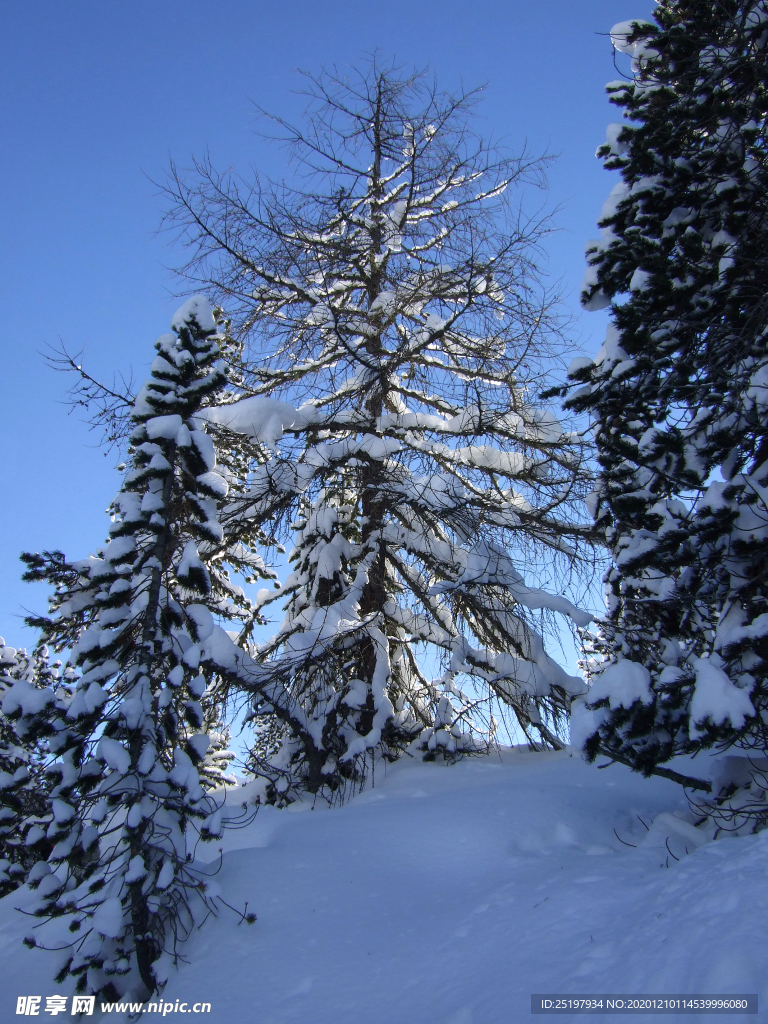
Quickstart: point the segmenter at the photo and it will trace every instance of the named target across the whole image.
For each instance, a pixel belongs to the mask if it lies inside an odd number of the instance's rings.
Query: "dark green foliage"
[[[224,563],[251,564],[243,544],[235,555],[227,549],[217,512],[228,492],[227,469],[218,467],[213,442],[197,415],[228,382],[216,326],[207,301],[197,296],[182,307],[173,320],[174,333],[160,337],[151,376],[133,403],[132,462],[113,506],[109,542],[95,555],[71,563],[60,552],[26,555],[27,579],[45,581],[54,588],[49,616],[31,619],[50,644],[71,650],[70,661],[81,673],[73,686],[41,690],[34,680],[20,680],[2,703],[22,739],[45,742],[32,774],[48,805],[44,832],[30,808],[18,810],[27,842],[36,828],[48,847],[26,876],[39,898],[30,911],[39,921],[30,941],[62,950],[60,918],[73,938],[57,980],[74,975],[78,987],[113,999],[128,993],[148,994],[163,986],[180,942],[194,924],[193,905],[199,899],[206,914],[217,908],[206,892],[204,876],[192,865],[196,841],[221,834],[222,803],[210,795],[227,760],[217,692],[220,680],[201,655],[201,644],[214,631],[212,612],[231,618],[250,616],[251,608],[241,591],[231,586]]]
[[[46,859],[53,847],[45,832],[51,821],[50,792],[52,787],[51,778],[43,770],[50,751],[47,741],[48,733],[44,715],[22,724],[16,716],[14,687],[18,684],[23,688],[31,687],[36,693],[33,698],[42,710],[58,695],[68,695],[77,675],[70,667],[62,671],[61,661],[51,663],[49,649],[44,646],[32,653],[6,646],[0,637],[0,702],[9,713],[0,713],[0,896],[10,892],[25,880],[29,871],[37,861]]]
[[[674,754],[730,745],[765,750],[768,700],[768,386],[768,121],[768,5],[762,0],[683,3],[664,0],[655,13],[656,24],[638,23],[615,42],[633,57],[633,79],[608,86],[612,101],[624,110],[625,124],[612,126],[599,156],[622,176],[603,211],[602,238],[588,248],[589,271],[582,298],[588,309],[611,305],[612,325],[596,364],[576,366],[571,377],[585,386],[570,393],[569,406],[594,416],[601,472],[596,515],[614,559],[607,577],[609,608],[596,648],[611,663],[625,658],[646,667],[650,691],[627,707],[599,690],[588,754],[616,756],[648,774]]]

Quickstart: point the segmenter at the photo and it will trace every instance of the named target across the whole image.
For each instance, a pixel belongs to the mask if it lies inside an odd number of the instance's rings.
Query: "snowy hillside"
[[[251,826],[225,834],[223,863],[217,879],[229,904],[257,911],[258,921],[251,928],[226,909],[192,938],[185,949],[189,963],[169,979],[163,999],[211,1002],[210,1024],[505,1024],[530,1019],[530,993],[759,993],[764,1005],[768,972],[766,859],[768,834],[706,842],[682,818],[687,810],[681,787],[662,779],[646,780],[617,765],[603,772],[566,753],[533,753],[515,748],[490,757],[467,759],[453,766],[400,761],[373,785],[341,809],[262,808]],[[22,889],[0,903],[0,976],[4,1020],[12,1019],[18,994],[68,992],[48,979],[54,955],[19,946],[31,923],[12,910],[26,899]],[[713,1018],[691,1014],[662,1020],[706,1021]],[[598,1020],[592,1016],[557,1016],[556,1020]],[[121,1014],[109,1013],[102,1020],[123,1020]]]

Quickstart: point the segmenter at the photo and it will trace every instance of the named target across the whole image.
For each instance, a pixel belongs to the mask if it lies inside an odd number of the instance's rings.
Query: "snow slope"
[[[567,753],[543,754],[508,748],[499,755],[465,760],[453,766],[402,761],[376,777],[375,785],[340,809],[261,809],[251,826],[225,834],[223,862],[217,880],[228,903],[257,911],[259,921],[250,928],[227,910],[196,933],[187,946],[188,964],[169,980],[164,999],[212,1002],[210,1015],[170,1018],[229,1024],[504,1024],[530,1019],[530,993],[760,993],[761,1003],[768,999],[768,834],[706,842],[681,817],[687,809],[681,789],[665,779],[646,780],[617,765],[602,771]],[[25,897],[17,892],[0,903],[0,975],[2,1019],[11,1019],[17,994],[63,992],[47,978],[49,954],[18,948],[30,924],[12,911]],[[585,1021],[617,1018],[560,1015],[540,1019]],[[712,1021],[712,1016],[668,1015],[661,1020]],[[717,1015],[719,1021],[767,1019],[760,1016]]]

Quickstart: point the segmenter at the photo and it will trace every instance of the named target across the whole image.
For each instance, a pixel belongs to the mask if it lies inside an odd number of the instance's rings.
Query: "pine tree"
[[[473,95],[441,95],[421,76],[404,76],[375,62],[346,79],[332,73],[308,79],[311,100],[304,128],[277,121],[311,187],[240,181],[199,163],[193,181],[174,171],[169,186],[175,221],[193,252],[184,274],[214,290],[245,349],[235,375],[244,399],[209,412],[209,419],[248,439],[254,464],[246,495],[232,502],[232,513],[278,539],[293,531],[292,571],[279,591],[262,591],[259,609],[285,605],[285,618],[273,638],[240,658],[228,676],[233,686],[252,691],[257,737],[251,768],[269,780],[268,799],[286,800],[301,789],[332,794],[361,781],[372,756],[396,757],[406,747],[449,758],[488,741],[478,709],[490,692],[511,709],[531,741],[560,747],[559,731],[580,681],[567,675],[546,652],[538,616],[561,612],[583,626],[590,618],[541,582],[566,578],[588,551],[590,534],[579,507],[585,488],[582,441],[537,399],[561,340],[558,320],[533,260],[546,226],[522,216],[509,194],[541,172],[540,162],[500,155],[469,129]]]
[[[765,413],[768,252],[768,62],[768,6],[764,0],[723,0],[695,3],[664,0],[655,11],[655,23],[625,22],[611,32],[617,47],[633,56],[633,77],[607,86],[613,102],[623,109],[626,122],[609,127],[607,142],[598,152],[608,168],[622,173],[603,211],[601,240],[588,246],[589,270],[582,299],[587,308],[611,307],[612,322],[598,359],[575,364],[572,377],[586,385],[570,397],[571,407],[593,415],[601,470],[596,517],[612,552],[613,565],[606,578],[609,606],[597,648],[602,656],[589,700],[595,713],[579,725],[590,758],[601,752],[649,774],[676,754],[733,746],[765,752],[768,705],[768,565],[765,554],[768,422]]]
[[[31,684],[17,683],[3,704],[21,734],[31,730],[46,735],[50,755],[43,770],[50,783],[51,822],[44,835],[51,853],[32,868],[27,879],[39,896],[33,912],[41,920],[28,942],[69,951],[57,977],[76,976],[78,988],[112,998],[155,991],[164,983],[180,942],[192,924],[195,899],[215,911],[216,900],[207,894],[205,877],[191,864],[197,840],[221,834],[222,804],[208,793],[222,766],[221,736],[214,738],[214,758],[206,764],[211,738],[205,730],[218,722],[217,677],[200,658],[201,643],[215,632],[212,612],[231,619],[252,613],[242,591],[231,583],[224,562],[253,569],[255,561],[241,544],[228,549],[217,513],[228,491],[227,471],[217,465],[213,441],[196,416],[227,384],[220,337],[208,301],[198,296],[186,302],[173,319],[173,333],[160,337],[150,377],[136,398],[133,411],[132,462],[113,506],[109,542],[94,556],[70,563],[60,552],[24,556],[29,580],[45,580],[55,588],[49,616],[28,619],[57,649],[68,648],[80,675],[69,693],[51,694],[43,701]]]
[[[50,789],[43,770],[49,752],[45,739],[46,730],[29,730],[22,728],[8,716],[16,711],[20,692],[41,710],[62,695],[73,682],[75,674],[71,668],[63,670],[61,661],[50,662],[50,651],[44,646],[31,653],[5,645],[5,641],[0,637],[0,706],[5,710],[0,715],[0,895],[5,895],[22,883],[35,863],[46,858],[52,848],[44,833],[51,820]]]

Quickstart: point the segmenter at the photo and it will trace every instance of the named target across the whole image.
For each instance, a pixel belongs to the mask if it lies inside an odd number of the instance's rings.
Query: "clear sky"
[[[549,205],[561,208],[556,220],[561,230],[550,243],[550,272],[561,281],[567,305],[577,314],[585,242],[595,234],[595,220],[612,183],[593,154],[618,112],[605,100],[604,83],[618,77],[607,32],[619,20],[650,17],[654,0],[313,0],[278,3],[259,0],[72,0],[1,4],[0,120],[5,153],[0,165],[0,271],[3,385],[0,409],[3,467],[0,507],[0,632],[11,645],[31,645],[34,636],[20,620],[22,606],[44,612],[45,591],[19,582],[21,550],[62,549],[71,557],[84,557],[105,539],[108,524],[104,511],[120,485],[114,457],[101,454],[85,425],[62,404],[67,381],[46,367],[38,352],[61,341],[71,352],[86,347],[85,366],[97,376],[132,368],[138,382],[146,375],[156,337],[167,329],[179,286],[168,269],[179,261],[166,235],[156,233],[165,205],[150,180],[162,179],[171,157],[181,166],[208,149],[216,166],[246,170],[251,164],[276,174],[284,157],[253,135],[254,103],[292,118],[302,110],[295,69],[350,64],[377,48],[404,64],[430,65],[443,89],[489,85],[480,110],[489,131],[513,148],[560,154],[550,173]],[[606,323],[601,313],[582,316],[573,329],[574,351],[595,352]]]

